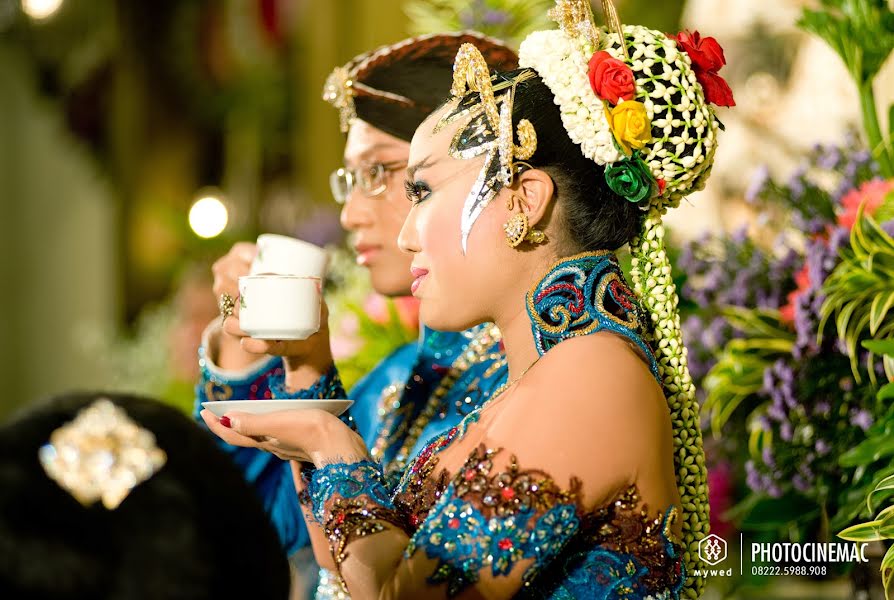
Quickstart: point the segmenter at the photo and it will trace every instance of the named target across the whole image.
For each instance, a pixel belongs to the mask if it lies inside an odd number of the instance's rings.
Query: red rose
[[[719,106],[736,106],[732,91],[727,82],[716,72],[727,63],[721,47],[714,37],[701,38],[698,32],[684,31],[675,36],[670,36],[691,59],[693,70],[703,89],[706,101]]]
[[[726,81],[714,71],[703,71],[695,70],[696,78],[702,86],[706,100],[710,103],[720,106],[728,107],[735,106],[735,102],[732,91]]]
[[[598,97],[615,105],[621,100],[633,100],[635,96],[635,82],[632,70],[623,62],[612,57],[608,52],[602,51],[593,54],[589,62],[589,79],[593,90]]]
[[[689,32],[688,30],[679,33],[674,39],[681,45],[683,50],[689,55],[694,65],[700,69],[707,71],[717,71],[726,64],[725,58],[721,47],[714,37],[709,37],[702,39],[698,32]]]

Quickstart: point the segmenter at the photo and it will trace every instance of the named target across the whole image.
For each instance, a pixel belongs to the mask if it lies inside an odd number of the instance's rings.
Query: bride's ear
[[[551,178],[546,172],[539,169],[527,169],[518,175],[513,186],[514,193],[521,199],[521,208],[526,214],[531,227],[535,226],[546,216],[554,197],[555,187]]]

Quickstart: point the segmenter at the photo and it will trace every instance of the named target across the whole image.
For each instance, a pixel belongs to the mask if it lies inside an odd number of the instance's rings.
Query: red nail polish
[[[220,418],[220,422],[224,427],[231,428],[231,422],[229,418],[230,417],[224,416]]]

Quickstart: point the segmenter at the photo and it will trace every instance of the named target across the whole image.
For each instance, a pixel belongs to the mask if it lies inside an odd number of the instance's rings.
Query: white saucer
[[[228,412],[237,411],[255,414],[265,414],[278,411],[300,409],[316,409],[323,410],[337,416],[341,415],[353,404],[354,400],[342,399],[306,399],[284,400],[239,400],[202,402],[202,406],[220,417]]]

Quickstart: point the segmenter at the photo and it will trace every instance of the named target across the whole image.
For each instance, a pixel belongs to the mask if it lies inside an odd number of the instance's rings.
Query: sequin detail
[[[628,339],[639,347],[646,357],[653,376],[660,382],[656,360],[650,348],[643,340],[644,318],[638,300],[625,281],[615,255],[608,251],[585,253],[558,261],[549,272],[527,295],[527,307],[538,353],[542,355],[563,340],[606,330],[611,331]]]
[[[640,503],[636,486],[631,486],[608,505],[585,511],[579,503],[580,482],[572,479],[567,489],[561,489],[543,470],[522,470],[513,455],[503,471],[494,473],[493,460],[499,451],[480,447],[471,454],[462,468],[445,484],[444,472],[433,478],[438,453],[459,435],[458,429],[434,442],[431,450],[414,463],[414,473],[394,496],[394,508],[407,519],[407,529],[412,530],[412,519],[425,510],[421,497],[433,501],[427,517],[415,532],[404,554],[408,559],[421,550],[439,562],[428,581],[432,584],[445,584],[450,598],[477,582],[485,571],[494,577],[508,575],[518,563],[526,564],[520,598],[613,598],[678,597],[684,576],[679,547],[670,528],[678,514],[676,506],[668,509],[662,517],[652,517]]]
[[[269,386],[273,399],[322,399],[347,398],[347,394],[344,388],[338,372],[334,364],[310,387],[299,390],[291,391],[286,387],[284,370],[280,368],[276,369],[269,377]]]
[[[388,525],[399,526],[402,521],[394,509],[379,465],[370,461],[361,461],[351,464],[338,463],[323,466],[315,470],[311,476],[304,502],[309,500],[314,518],[322,525],[329,540],[334,560],[337,566],[347,558],[346,547],[352,540],[384,531]]]

